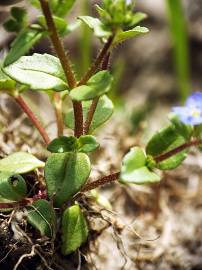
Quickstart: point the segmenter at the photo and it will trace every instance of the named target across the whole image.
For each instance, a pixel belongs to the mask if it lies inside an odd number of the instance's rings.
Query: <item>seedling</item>
[[[192,146],[202,147],[202,93],[194,93],[187,101],[184,107],[174,107],[170,116],[170,125],[156,133],[149,141],[144,150],[135,145],[124,157],[119,171],[90,182],[91,164],[90,154],[98,149],[99,143],[94,135],[94,131],[105,123],[111,116],[113,112],[113,102],[106,96],[112,87],[113,76],[109,70],[109,60],[114,47],[128,39],[148,33],[148,29],[138,25],[147,16],[140,12],[134,13],[134,1],[116,0],[103,0],[101,6],[96,6],[99,18],[84,16],[77,17],[80,23],[68,24],[65,18],[75,1],[48,0],[31,0],[31,4],[43,12],[36,19],[35,24],[29,24],[25,10],[17,7],[11,8],[11,16],[5,23],[5,28],[9,31],[14,31],[18,32],[9,52],[1,64],[0,81],[0,89],[12,96],[28,116],[41,135],[49,154],[45,163],[39,160],[31,154],[22,152],[13,154],[0,160],[0,206],[2,210],[21,207],[27,211],[27,221],[37,230],[54,241],[57,234],[61,240],[61,251],[65,256],[75,251],[87,240],[89,232],[87,220],[83,211],[77,201],[78,196],[116,180],[120,185],[127,184],[134,184],[139,185],[157,183],[162,179],[157,171],[174,169],[180,165],[186,157]],[[88,26],[103,45],[97,57],[85,74],[78,80],[73,69],[70,59],[70,55],[64,48],[61,38],[69,34],[80,26],[81,22]],[[46,131],[23,98],[23,93],[29,89],[36,91],[42,91],[48,95],[54,107],[57,117],[58,137],[53,140],[50,139]],[[27,197],[27,186],[24,174],[37,169],[44,170],[44,177],[45,185],[32,197]],[[34,45],[45,36],[50,38],[56,56],[48,54],[36,54],[25,56]],[[63,108],[66,98],[72,101],[72,107],[64,117]],[[74,131],[74,135],[64,134],[64,124]]]

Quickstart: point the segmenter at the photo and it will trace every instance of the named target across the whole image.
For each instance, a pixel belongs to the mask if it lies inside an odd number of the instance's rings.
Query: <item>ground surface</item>
[[[90,193],[81,198],[80,202],[88,217],[91,232],[88,243],[77,253],[65,258],[60,255],[57,242],[54,246],[48,239],[41,238],[37,232],[27,225],[22,208],[10,213],[0,213],[0,269],[7,270],[36,270],[48,269],[61,270],[72,270],[76,269],[89,270],[180,270],[202,270],[202,155],[194,150],[183,165],[173,172],[166,172],[160,185],[143,187],[139,186],[132,186],[128,187],[115,184],[107,186],[98,192],[111,202],[112,210],[106,210],[94,200]],[[159,9],[153,3],[142,7],[150,15],[147,24],[151,30],[150,34],[135,41],[119,47],[114,54],[114,60],[118,59],[120,55],[124,55],[121,61],[126,69],[122,77],[118,95],[123,94],[127,105],[115,114],[113,119],[99,133],[99,140],[101,148],[98,154],[92,158],[94,162],[93,179],[118,170],[122,156],[134,145],[144,145],[152,133],[165,125],[170,107],[177,102],[178,89],[176,84],[172,62],[171,44],[168,38],[169,33],[165,21],[165,14],[159,14]],[[16,105],[5,95],[0,96],[0,156],[3,157],[18,150],[29,151],[44,161],[47,154],[37,132],[31,127],[29,122]],[[201,89],[201,51],[202,46],[201,17],[201,0],[196,0],[192,6],[187,0],[187,11],[190,24],[190,38],[192,81],[194,90]],[[47,100],[37,97],[34,104],[39,104],[50,134],[55,137],[53,113],[48,107]],[[149,110],[138,128],[130,123],[129,116],[132,110],[142,107],[148,103]],[[26,176],[27,181],[31,186],[43,178],[40,172],[36,174],[30,174]],[[38,46],[39,51],[46,51],[47,43]],[[67,45],[74,48],[75,41],[70,38]],[[2,42],[4,48],[10,40],[7,36]]]
[[[115,184],[106,186],[99,192],[111,202],[112,209],[108,210],[97,204],[90,193],[81,198],[80,202],[87,215],[90,224],[91,232],[88,243],[77,253],[66,258],[61,257],[56,243],[55,248],[48,239],[43,239],[27,225],[22,209],[16,210],[11,213],[0,213],[0,269],[69,269],[106,269],[117,270],[121,269],[128,270],[138,269],[151,270],[155,269],[164,270],[191,270],[202,269],[202,194],[201,175],[202,169],[201,154],[193,151],[183,165],[173,172],[166,172],[160,185],[143,187],[139,186],[122,186]],[[162,109],[157,107],[150,115],[150,121],[144,123],[144,129],[140,128],[136,136],[129,132],[129,125],[125,126],[125,122],[119,111],[102,131],[99,136],[101,148],[97,156],[93,158],[95,165],[92,174],[93,180],[99,176],[118,169],[122,155],[134,144],[142,144],[148,135],[148,127],[154,130],[156,125],[155,114]],[[42,149],[42,143],[37,139],[37,135],[19,110],[16,122],[7,117],[11,112],[8,106],[6,111],[4,106],[11,102],[6,96],[2,96],[0,109],[1,113],[1,136],[0,145],[1,157],[20,149],[37,154],[38,158],[45,159],[46,154]],[[41,176],[32,174],[25,177],[29,183],[33,183]],[[12,109],[17,107],[12,103]],[[161,125],[161,119],[158,124]]]

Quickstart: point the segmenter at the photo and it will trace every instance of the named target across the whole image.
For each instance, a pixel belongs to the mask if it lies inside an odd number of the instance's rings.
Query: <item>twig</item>
[[[71,67],[71,63],[68,56],[65,52],[64,46],[60,39],[53,19],[48,0],[40,0],[41,7],[46,20],[47,26],[50,33],[50,37],[53,45],[55,49],[57,55],[60,60],[62,66],[69,86],[71,90],[72,89],[75,88],[77,84],[76,79],[74,75],[74,73]],[[82,103],[73,101],[74,114],[75,118],[75,125],[74,129],[75,133],[75,136],[78,137],[83,134],[83,116]]]
[[[27,115],[37,129],[41,135],[44,141],[47,145],[50,143],[50,139],[46,131],[43,127],[42,125],[33,112],[30,108],[29,106],[22,97],[23,96],[16,96],[15,99],[16,101],[22,109]]]

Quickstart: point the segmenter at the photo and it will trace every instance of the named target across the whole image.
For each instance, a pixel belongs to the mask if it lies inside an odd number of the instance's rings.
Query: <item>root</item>
[[[20,265],[22,263],[23,259],[35,256],[36,255],[35,251],[36,245],[33,245],[30,253],[24,254],[20,257],[18,261],[15,265],[13,269],[13,270],[17,270],[17,269]]]

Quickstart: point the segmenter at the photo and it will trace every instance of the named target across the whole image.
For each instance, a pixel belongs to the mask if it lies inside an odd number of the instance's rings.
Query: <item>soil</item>
[[[88,218],[91,233],[87,243],[76,253],[67,257],[61,256],[57,241],[54,246],[49,239],[43,238],[26,223],[26,213],[21,209],[16,209],[9,213],[0,213],[0,269],[55,269],[73,270],[78,269],[108,269],[117,270],[122,269],[127,270],[138,269],[151,270],[156,269],[163,270],[202,269],[202,189],[200,180],[202,171],[201,156],[197,151],[193,151],[181,167],[172,172],[166,172],[160,185],[150,186],[124,186],[114,183],[103,188],[98,192],[110,202],[112,209],[107,209],[97,203],[90,193],[78,199]],[[124,117],[120,118],[120,112],[116,113],[111,121],[98,134],[101,147],[97,157],[93,157],[95,164],[91,179],[95,179],[101,175],[117,170],[122,156],[131,146],[142,143],[148,135],[148,127],[153,125],[157,128],[155,114],[161,110],[158,106],[150,114],[150,120],[139,126],[135,137],[128,126]],[[23,115],[19,114],[17,120],[11,121],[8,116],[12,113],[9,109],[5,110],[4,103],[12,101],[6,96],[2,96],[0,109],[1,115],[2,138],[0,143],[1,155],[5,156],[11,152],[28,149],[40,158],[45,160],[45,155],[41,150],[44,144],[38,139],[33,143],[36,134]],[[35,174],[29,174],[25,177],[31,188],[40,176],[40,171]],[[22,138],[17,143],[15,138]],[[30,134],[34,135],[30,141]],[[14,104],[10,107],[13,109]]]

